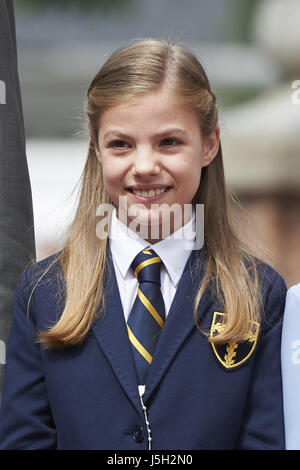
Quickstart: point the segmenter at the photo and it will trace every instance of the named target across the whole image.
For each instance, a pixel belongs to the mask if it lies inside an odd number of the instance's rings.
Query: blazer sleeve
[[[242,428],[239,438],[239,443],[238,448],[248,450],[279,450],[285,448],[281,368],[280,356],[281,344],[282,320],[284,310],[286,293],[286,286],[282,278],[276,274],[275,280],[266,290],[268,291],[265,297],[264,310],[264,317],[262,320],[260,337],[258,342],[256,356],[247,399]],[[270,282],[265,280],[263,283],[263,288]]]
[[[43,372],[39,345],[34,342],[36,329],[34,321],[34,315],[31,310],[27,316],[26,308],[31,289],[27,285],[26,275],[27,271],[22,274],[13,298],[13,319],[7,347],[7,358],[4,384],[0,415],[0,450],[23,450],[56,449],[56,432],[47,397],[47,392]]]
[[[287,295],[283,325],[282,342],[281,356],[282,364],[283,395],[286,438],[286,450],[300,450],[300,357],[300,284],[290,288]]]

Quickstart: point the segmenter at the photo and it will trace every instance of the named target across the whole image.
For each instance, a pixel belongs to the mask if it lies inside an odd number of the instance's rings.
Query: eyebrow
[[[158,137],[168,134],[171,134],[181,136],[184,138],[188,138],[188,133],[182,129],[176,128],[168,128],[163,131],[156,134],[154,135]],[[120,131],[116,130],[110,130],[112,131],[108,131],[104,136],[104,140],[110,137],[129,138],[130,136]]]

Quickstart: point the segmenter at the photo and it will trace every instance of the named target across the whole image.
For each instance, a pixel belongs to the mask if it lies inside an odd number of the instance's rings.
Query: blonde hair
[[[174,92],[180,103],[190,106],[198,113],[200,128],[204,137],[210,135],[218,124],[218,113],[215,96],[211,89],[205,71],[194,55],[186,49],[167,40],[145,39],[134,41],[113,53],[93,79],[88,90],[87,112],[91,134],[97,143],[99,117],[104,109],[166,86]],[[229,210],[235,203],[225,186],[221,144],[217,155],[210,165],[203,169],[200,184],[192,204],[204,204],[204,217],[205,237],[203,249],[199,250],[196,270],[200,270],[205,259],[205,274],[199,285],[194,304],[194,317],[197,327],[197,309],[201,298],[207,287],[216,298],[221,301],[227,316],[225,329],[212,340],[220,343],[243,340],[249,328],[249,321],[260,321],[260,292],[255,259],[242,244],[233,230]],[[46,331],[40,331],[38,341],[50,348],[59,348],[80,343],[85,338],[98,314],[105,311],[105,290],[103,284],[104,272],[107,262],[107,239],[96,238],[96,212],[98,205],[112,202],[104,187],[101,166],[97,160],[92,137],[83,174],[80,197],[77,210],[73,221],[69,228],[64,248],[57,255],[47,270],[59,261],[64,284],[65,305],[61,316],[55,325]]]

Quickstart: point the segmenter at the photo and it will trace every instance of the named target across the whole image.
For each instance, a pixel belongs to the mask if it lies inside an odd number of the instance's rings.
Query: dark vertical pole
[[[12,298],[20,274],[31,261],[35,259],[35,247],[31,190],[27,164],[22,106],[18,73],[15,24],[14,7],[12,0],[0,0],[0,397],[2,388],[5,369],[5,352],[12,314]]]

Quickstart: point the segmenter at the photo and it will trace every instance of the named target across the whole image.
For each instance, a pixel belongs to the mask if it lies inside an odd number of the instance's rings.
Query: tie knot
[[[147,250],[143,250],[136,256],[131,265],[131,269],[133,270],[135,276],[136,276],[140,285],[143,282],[151,282],[156,284],[160,286],[161,285],[160,280],[160,274],[161,260],[153,250]]]

